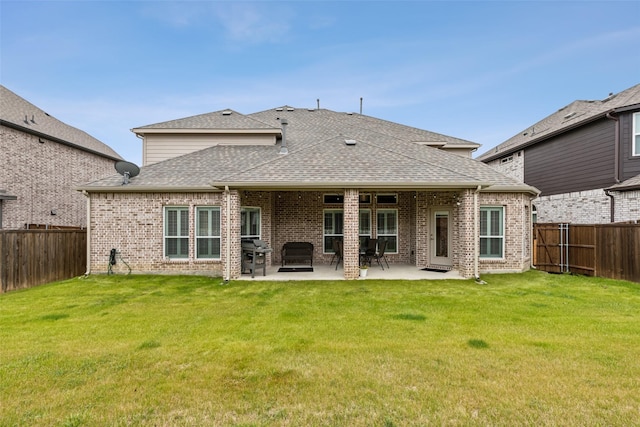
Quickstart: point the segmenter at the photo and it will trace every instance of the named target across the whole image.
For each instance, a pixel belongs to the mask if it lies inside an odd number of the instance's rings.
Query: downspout
[[[620,169],[619,154],[620,156],[619,138],[620,126],[618,117],[613,116],[614,112],[611,111],[606,114],[606,118],[610,119],[615,121],[614,142],[614,179],[616,184],[621,182],[620,179]]]
[[[226,247],[226,265],[224,282],[228,284],[230,280],[231,254],[231,217],[230,219],[231,211],[230,202],[231,200],[229,187],[225,185],[226,207],[227,230]]]
[[[615,121],[614,142],[614,180],[616,184],[620,183],[620,163],[619,159],[620,153],[620,140],[619,136],[620,130],[620,125],[619,118],[614,116],[615,112],[614,111],[610,111],[606,113],[606,118],[610,119]],[[615,222],[615,200],[613,195],[608,191],[610,190],[604,189],[606,196],[610,198],[610,222],[613,223]]]
[[[610,222],[613,223],[615,222],[615,201],[614,197],[610,192],[608,189],[604,189],[605,195],[610,198]]]
[[[478,227],[479,223],[478,210],[478,194],[482,187],[479,184],[474,192],[474,228],[473,226],[474,232],[474,277],[476,280],[480,280],[478,263],[479,253],[479,234]]]
[[[530,253],[530,269],[536,269],[534,262],[534,251],[537,249],[534,245],[534,236],[533,209],[533,203],[532,203],[535,198],[529,196],[529,221],[530,225],[529,229],[530,239],[529,237]]]
[[[90,274],[91,258],[90,260],[91,250],[91,234],[90,230],[91,230],[90,226],[91,222],[91,202],[90,195],[83,189],[82,194],[87,198],[86,213],[87,218],[86,219],[86,270],[83,276],[87,276]]]

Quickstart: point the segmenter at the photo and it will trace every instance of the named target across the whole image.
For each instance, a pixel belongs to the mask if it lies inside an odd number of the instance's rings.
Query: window
[[[377,194],[376,199],[378,204],[397,204],[397,194]]]
[[[344,196],[341,194],[324,194],[323,199],[325,204],[343,204],[344,202]]]
[[[164,230],[164,240],[165,246],[164,253],[166,258],[188,258],[189,254],[189,207],[165,207]]]
[[[196,207],[196,258],[203,259],[220,259],[221,249],[221,219],[219,207]]]
[[[504,207],[480,207],[480,258],[502,258],[504,250]]]
[[[261,213],[260,208],[254,207],[241,207],[241,240],[248,239],[261,239]]]
[[[377,235],[378,241],[386,240],[387,244],[385,252],[394,253],[398,253],[398,218],[397,209],[379,209],[377,212]]]
[[[640,156],[640,113],[635,113],[633,116],[633,131],[632,152],[632,156]]]
[[[359,196],[359,204],[371,204],[371,194],[369,193],[360,193]]]
[[[324,225],[323,229],[324,241],[323,253],[333,253],[333,243],[334,239],[343,240],[343,209],[335,210],[328,210],[330,209],[324,211]]]
[[[361,248],[366,245],[368,241],[371,237],[371,209],[361,209],[359,212],[359,243]]]
[[[501,163],[503,164],[506,163],[511,162],[513,161],[513,157],[512,155],[501,159]]]

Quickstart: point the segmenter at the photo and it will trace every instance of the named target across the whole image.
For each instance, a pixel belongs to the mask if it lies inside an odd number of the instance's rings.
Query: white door
[[[431,242],[430,259],[431,264],[447,266],[452,266],[451,253],[451,211],[448,209],[439,209],[432,209],[431,220],[431,233],[430,238]]]

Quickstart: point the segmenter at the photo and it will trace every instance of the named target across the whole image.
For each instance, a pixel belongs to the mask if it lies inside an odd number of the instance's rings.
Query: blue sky
[[[230,108],[245,114],[285,105],[303,108],[315,107],[318,98],[323,109],[358,112],[362,96],[364,114],[481,143],[480,154],[576,99],[601,99],[640,83],[640,1],[292,1],[288,2],[184,1],[0,1],[0,82],[6,87],[66,123],[79,128],[111,146],[127,160],[141,163],[141,141],[129,130],[135,127]]]

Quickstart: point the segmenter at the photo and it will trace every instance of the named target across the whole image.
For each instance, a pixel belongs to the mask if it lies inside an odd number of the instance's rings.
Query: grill
[[[241,267],[242,273],[251,273],[251,278],[255,277],[255,272],[257,268],[262,268],[263,272],[263,276],[266,276],[266,254],[273,252],[264,241],[257,239],[252,240],[242,240],[242,263]]]

